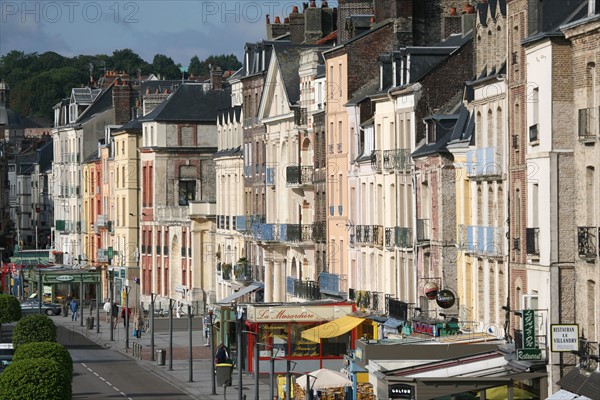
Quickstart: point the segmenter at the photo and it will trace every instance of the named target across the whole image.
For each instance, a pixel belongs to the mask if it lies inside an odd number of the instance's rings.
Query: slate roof
[[[92,103],[98,96],[101,92],[101,89],[94,89],[87,87],[82,88],[73,88],[72,91],[71,96],[75,102],[79,104]]]
[[[308,47],[306,46],[300,46],[284,45],[279,44],[274,44],[273,48],[276,54],[279,67],[287,94],[288,100],[291,105],[299,101],[300,95],[300,80],[298,72],[300,59],[300,51]]]
[[[357,105],[370,96],[379,92],[379,76],[372,79],[360,88],[354,92],[354,96],[344,105],[349,106]]]
[[[142,130],[142,123],[139,118],[137,118],[132,120],[126,124],[122,126],[121,126],[120,130],[125,131],[131,132],[136,131],[141,132]]]
[[[95,115],[99,114],[113,107],[113,98],[112,94],[113,88],[114,83],[104,90],[97,96],[95,100],[77,119],[76,123],[83,123],[87,122],[92,119]]]
[[[219,110],[217,118],[218,124],[223,125],[231,121],[235,121],[240,122],[242,107],[240,106],[236,106],[223,110]]]
[[[447,146],[451,139],[454,128],[460,114],[452,114],[450,115],[432,115],[425,120],[430,119],[436,122],[436,140],[434,143],[424,144],[417,148],[411,155],[414,158],[424,157],[429,155],[436,154],[449,153]]]
[[[19,114],[15,111],[11,109],[2,106],[0,109],[0,126],[4,126],[8,127],[12,129],[24,129],[25,126]]]
[[[457,145],[461,143],[467,145],[467,146],[473,144],[475,136],[474,134],[475,128],[475,120],[469,110],[463,106],[461,106],[458,113],[458,118],[455,125],[450,138],[449,145]]]
[[[37,159],[39,166],[40,172],[45,172],[51,170],[52,166],[53,156],[53,140],[49,140],[40,147],[42,148],[37,149]]]
[[[215,122],[217,118],[218,110],[226,108],[231,104],[230,90],[204,92],[202,84],[193,83],[179,86],[175,92],[168,97],[150,113],[140,119],[141,122],[152,121],[178,121],[201,122]]]
[[[477,6],[479,18],[480,25],[487,26],[487,20],[490,16],[494,18],[498,17],[495,14],[497,5],[499,5],[500,11],[501,16],[506,16],[506,0],[488,0],[487,3],[477,3],[476,8]]]
[[[215,153],[215,157],[219,157],[232,156],[238,155],[240,156],[243,154],[240,146],[237,147],[228,149],[221,150]]]
[[[565,36],[561,30],[561,25],[567,25],[583,18],[587,15],[587,0],[546,0],[542,9],[543,14],[542,19],[542,29],[526,38],[521,42],[525,45],[534,42],[543,38],[556,36],[559,37]]]

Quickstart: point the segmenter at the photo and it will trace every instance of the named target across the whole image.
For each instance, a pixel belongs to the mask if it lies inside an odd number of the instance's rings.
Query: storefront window
[[[323,339],[322,341],[323,357],[332,356],[338,357],[342,354],[347,354],[350,347],[350,334],[345,334],[338,337]]]
[[[319,357],[319,344],[302,338],[301,333],[305,330],[320,325],[318,324],[292,324],[290,332],[291,352],[291,357]]]
[[[260,342],[273,346],[274,357],[284,357],[288,355],[288,324],[261,324],[259,330]]]

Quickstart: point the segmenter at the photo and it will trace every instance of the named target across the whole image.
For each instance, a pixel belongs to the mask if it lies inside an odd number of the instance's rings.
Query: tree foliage
[[[56,324],[46,315],[30,315],[20,319],[13,331],[13,335],[12,339],[14,348],[18,349],[20,345],[35,342],[56,342],[57,332]]]
[[[22,315],[21,307],[19,302],[16,298],[11,295],[7,294],[0,294],[0,324],[6,323],[10,323],[21,319]]]
[[[71,399],[72,392],[71,381],[59,363],[53,360],[44,358],[31,358],[14,361],[6,368],[0,376],[0,398],[4,400],[28,400],[33,399],[56,400],[66,400]]]
[[[21,115],[42,117],[53,120],[53,106],[69,96],[72,88],[88,85],[91,80],[97,81],[107,70],[123,71],[135,77],[140,73],[143,77],[153,73],[168,79],[178,79],[182,76],[179,67],[168,55],[156,54],[151,64],[147,62],[131,49],[114,50],[112,55],[101,54],[93,55],[81,55],[73,57],[65,57],[55,52],[35,53],[26,53],[14,50],[0,57],[0,77],[6,81],[11,89],[9,105]],[[196,55],[192,58],[188,73],[197,76],[209,76],[209,65],[218,66],[223,70],[237,70],[242,65],[234,54],[210,56],[201,62]]]
[[[26,359],[32,359],[41,358],[53,360],[63,367],[69,379],[72,379],[73,371],[73,362],[69,352],[63,345],[55,342],[33,342],[20,345],[13,355],[13,362]]]

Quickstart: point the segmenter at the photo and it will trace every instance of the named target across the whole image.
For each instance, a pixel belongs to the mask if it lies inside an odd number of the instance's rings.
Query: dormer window
[[[436,143],[436,125],[435,120],[428,120],[426,123],[426,144]]]

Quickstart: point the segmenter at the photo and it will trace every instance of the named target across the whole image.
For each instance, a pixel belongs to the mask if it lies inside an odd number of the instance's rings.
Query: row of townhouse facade
[[[269,40],[245,44],[243,67],[229,78],[223,91],[221,71],[213,70],[210,91],[203,84],[139,83],[123,73],[108,73],[99,91],[89,90],[57,105],[54,133],[54,246],[67,264],[100,265],[108,271],[124,271],[126,279],[140,278],[139,300],[147,304],[155,297],[212,304],[231,299],[273,303],[330,298],[355,301],[361,309],[386,315],[390,298],[403,302],[414,316],[455,317],[464,332],[490,334],[520,343],[521,309],[537,309],[539,343],[548,361],[550,391],[577,360],[571,355],[549,352],[547,342],[551,323],[577,323],[587,344],[598,343],[598,264],[599,155],[598,8],[595,1],[570,1],[562,8],[541,7],[538,2],[497,0],[478,3],[475,14],[449,15],[447,1],[438,1],[431,14],[410,0],[341,3],[338,13],[311,5],[290,15],[289,22],[266,22]],[[443,309],[428,298],[424,290],[432,285],[453,293],[455,303]],[[330,23],[312,24],[313,19],[325,21],[337,14],[337,32]],[[368,24],[354,14],[355,7],[368,14]]]
[[[251,300],[290,301],[330,298],[350,299],[371,312],[387,313],[388,299],[400,299],[417,315],[456,317],[464,332],[484,332],[522,346],[521,309],[536,309],[537,339],[548,364],[548,390],[555,390],[560,379],[577,364],[573,355],[551,352],[549,341],[551,324],[577,324],[587,352],[597,353],[600,294],[598,290],[598,136],[598,8],[595,1],[570,1],[561,9],[543,6],[537,2],[497,0],[477,3],[475,15],[443,16],[444,41],[409,40],[398,32],[403,12],[417,12],[394,3],[389,21],[374,14],[369,29],[330,48],[285,49],[281,42],[246,44],[244,72],[232,82],[240,94],[219,120],[219,155],[217,159],[217,298],[229,298],[250,281],[260,281]],[[424,294],[430,283],[454,293],[457,301],[449,308],[440,308]],[[287,62],[292,64],[298,75],[290,78]]]

